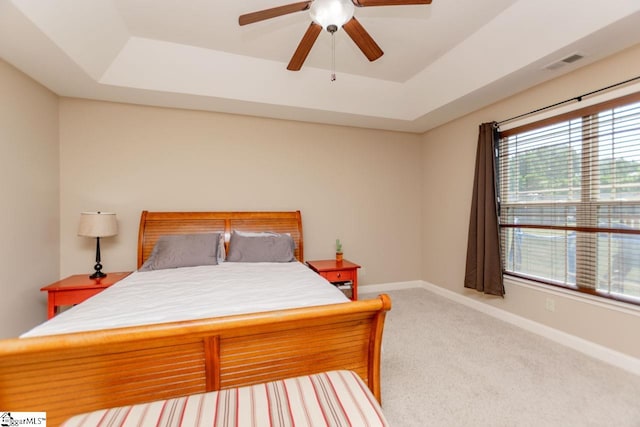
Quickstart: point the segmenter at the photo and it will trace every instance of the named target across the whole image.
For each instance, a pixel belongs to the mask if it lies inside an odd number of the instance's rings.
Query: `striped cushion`
[[[219,427],[234,426],[248,427],[271,426],[275,427],[356,426],[368,427],[388,426],[378,403],[362,380],[352,371],[341,370],[244,387],[198,394],[161,401],[96,411],[75,416],[63,423],[64,427],[89,426],[215,426]]]

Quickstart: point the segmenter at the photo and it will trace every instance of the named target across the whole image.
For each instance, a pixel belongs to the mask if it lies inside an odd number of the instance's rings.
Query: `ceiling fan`
[[[239,17],[239,25],[241,26],[297,12],[309,10],[312,21],[288,64],[287,69],[293,71],[300,70],[318,36],[323,28],[333,34],[340,28],[344,30],[369,60],[374,61],[383,55],[383,51],[354,16],[354,7],[416,5],[431,4],[432,0],[308,0],[244,14]]]

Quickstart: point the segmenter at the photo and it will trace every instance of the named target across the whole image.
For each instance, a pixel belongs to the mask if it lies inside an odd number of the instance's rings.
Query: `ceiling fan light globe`
[[[320,25],[325,29],[331,25],[335,25],[338,29],[353,17],[354,11],[354,6],[351,0],[314,0],[310,7],[310,15],[312,20],[316,23]]]

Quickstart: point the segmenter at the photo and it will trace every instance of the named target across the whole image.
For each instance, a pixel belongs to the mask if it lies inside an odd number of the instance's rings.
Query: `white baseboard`
[[[416,281],[400,282],[362,286],[358,289],[360,293],[376,293],[413,288],[422,288],[486,314],[537,334],[602,361],[640,376],[640,359],[625,354],[565,332],[553,328],[495,307],[472,299],[425,281],[417,280]]]
[[[390,291],[395,290],[400,290],[414,288],[425,288],[426,282],[419,280],[413,280],[415,281],[398,282],[379,284],[368,285],[362,286],[358,286],[358,294],[367,293],[377,293]]]

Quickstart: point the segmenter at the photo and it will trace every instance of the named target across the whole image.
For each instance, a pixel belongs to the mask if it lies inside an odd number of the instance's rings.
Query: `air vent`
[[[550,64],[543,68],[550,70],[554,70],[559,68],[567,64],[570,64],[575,62],[585,57],[582,54],[574,53],[558,61],[554,62]]]
[[[579,54],[574,54],[562,59],[562,62],[568,63],[572,63],[577,61],[585,57]]]

